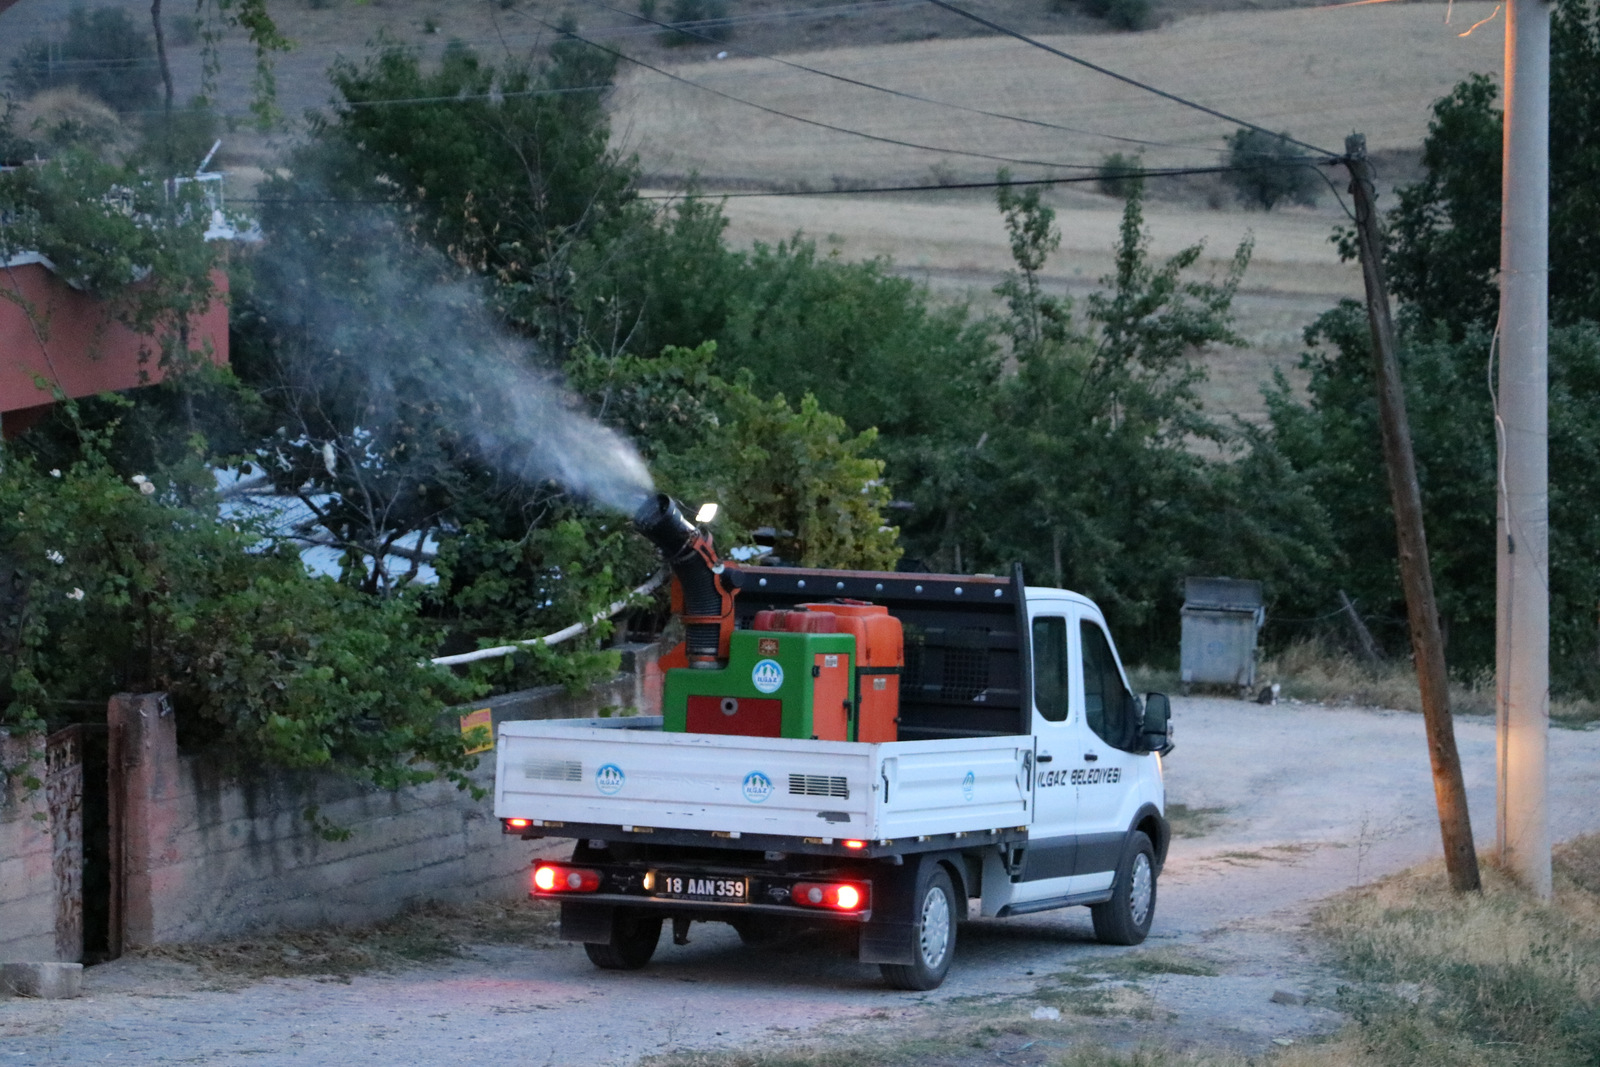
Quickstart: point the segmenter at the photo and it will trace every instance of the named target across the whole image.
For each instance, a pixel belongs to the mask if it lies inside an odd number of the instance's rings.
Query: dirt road
[[[1168,761],[1170,799],[1193,809],[1215,809],[1205,836],[1176,839],[1162,883],[1155,933],[1142,949],[1109,949],[1094,944],[1085,909],[963,925],[951,980],[933,994],[895,993],[820,935],[766,951],[743,948],[726,926],[696,926],[690,947],[663,946],[650,969],[624,974],[595,971],[577,947],[482,947],[470,959],[340,982],[274,979],[223,992],[182,964],[120,960],[86,973],[87,997],[75,1002],[0,1001],[0,1064],[253,1064],[628,1064],[657,1051],[811,1040],[859,1040],[955,1018],[1026,1017],[1035,1006],[1067,1004],[1057,1035],[1034,1051],[1076,1040],[1224,1045],[1251,1051],[1339,1023],[1314,996],[1331,992],[1332,981],[1303,939],[1309,905],[1330,893],[1439,854],[1421,718],[1410,714],[1293,705],[1268,707],[1216,699],[1176,700],[1179,748]],[[1558,840],[1600,828],[1600,732],[1557,731],[1551,749],[1553,827]],[[1494,838],[1492,723],[1464,719],[1457,725],[1480,847]],[[1072,996],[1099,996],[1098,1019],[1072,1014]],[[1272,1003],[1278,990],[1313,993],[1310,1007]]]

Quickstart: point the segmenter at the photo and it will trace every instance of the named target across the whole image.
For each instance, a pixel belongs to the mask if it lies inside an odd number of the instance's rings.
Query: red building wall
[[[58,385],[67,396],[77,398],[107,391],[119,391],[155,383],[165,377],[157,362],[158,340],[136,333],[116,320],[102,300],[70,287],[43,262],[24,262],[0,269],[0,429],[10,438],[47,414],[52,406],[51,383]],[[205,313],[191,323],[191,346],[201,350],[209,340],[215,362],[225,364],[228,359],[228,278],[220,270],[212,277],[218,293]],[[32,307],[41,327],[38,332],[21,302]],[[36,380],[46,383],[42,390]]]

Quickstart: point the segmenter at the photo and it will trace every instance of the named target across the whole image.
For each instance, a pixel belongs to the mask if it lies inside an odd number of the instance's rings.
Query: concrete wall
[[[140,744],[143,771],[128,774],[129,813],[145,808],[146,830],[124,827],[126,946],[230,937],[284,928],[366,922],[388,917],[415,903],[515,897],[524,893],[535,849],[564,849],[565,843],[531,843],[503,834],[492,813],[492,794],[478,799],[444,781],[395,792],[368,787],[338,776],[279,772],[227,779],[203,756],[179,756],[171,721],[147,710],[122,731],[128,753]],[[589,717],[608,707],[654,709],[650,699],[655,657],[648,648],[624,649],[627,672],[580,695],[555,687],[510,694],[475,706],[491,708],[496,721]],[[313,804],[326,819],[352,832],[346,841],[329,841],[316,834],[303,815]],[[493,787],[493,752],[483,754],[473,780],[487,792]]]
[[[492,811],[493,752],[483,754],[472,779],[487,792],[480,800],[444,781],[393,792],[366,786],[339,775],[266,771],[230,774],[216,758],[179,752],[176,721],[163,694],[126,694],[113,697],[108,707],[112,858],[111,952],[155,944],[225,938],[294,927],[367,922],[389,917],[416,903],[514,897],[523,894],[535,850],[562,850],[564,842],[529,843],[502,833]],[[50,823],[32,816],[47,811],[46,793],[13,787],[0,802],[0,962],[56,959],[56,908]],[[657,712],[661,680],[652,647],[624,648],[624,674],[579,695],[555,686],[486,700],[495,721],[590,717],[610,708]],[[313,806],[330,822],[351,831],[344,841],[326,841],[304,817]],[[23,743],[0,737],[0,758],[12,766],[29,750]]]
[[[0,735],[0,765],[14,772],[6,779],[0,779],[0,962],[17,960],[44,961],[56,959],[55,881],[53,875],[53,840],[44,788],[28,790],[22,782],[29,773],[43,779],[43,760],[30,761],[30,753],[43,747],[43,739],[14,738]]]

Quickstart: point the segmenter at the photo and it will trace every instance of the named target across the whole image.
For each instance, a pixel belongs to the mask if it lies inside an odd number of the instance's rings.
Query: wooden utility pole
[[[1396,338],[1382,261],[1382,243],[1375,210],[1372,171],[1363,135],[1354,134],[1346,139],[1346,163],[1350,173],[1372,345],[1382,441],[1395,516],[1400,570],[1430,754],[1446,865],[1453,890],[1479,890],[1480,879],[1464,784],[1450,710],[1447,672],[1426,540],[1420,493],[1398,361]]]

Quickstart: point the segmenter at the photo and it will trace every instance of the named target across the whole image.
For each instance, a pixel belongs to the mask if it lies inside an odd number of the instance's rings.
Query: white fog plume
[[[445,454],[467,442],[483,461],[502,475],[526,482],[552,481],[597,504],[631,514],[654,490],[649,471],[631,442],[586,414],[555,371],[543,365],[533,344],[505,329],[486,306],[482,289],[442,256],[413,242],[392,215],[360,210],[333,224],[322,218],[300,239],[281,231],[272,235],[261,255],[259,292],[289,369],[286,385],[315,409],[360,410],[359,423],[390,439],[385,447],[436,448]],[[456,439],[419,442],[402,427],[422,417]],[[342,405],[325,405],[313,399],[333,391],[341,394]]]

